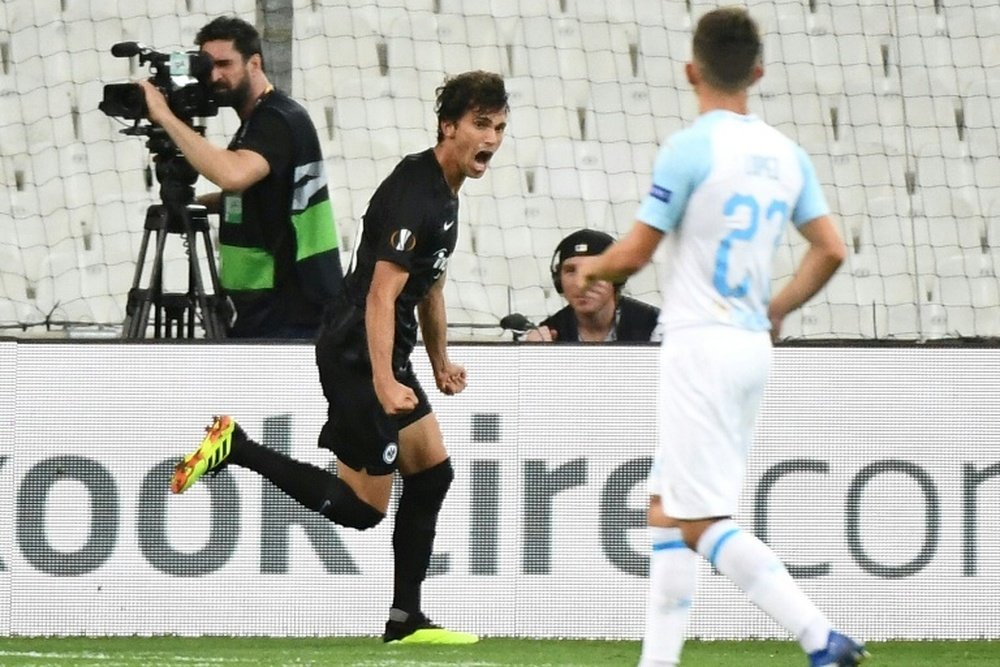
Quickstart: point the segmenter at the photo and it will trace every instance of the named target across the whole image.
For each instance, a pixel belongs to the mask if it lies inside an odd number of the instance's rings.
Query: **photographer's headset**
[[[589,229],[581,229],[566,236],[557,246],[550,262],[550,270],[553,283],[557,293],[563,294],[563,287],[561,281],[561,267],[564,260],[577,256],[591,256],[600,254],[608,247],[614,243],[614,238],[605,232]],[[616,293],[619,292],[624,283],[615,284]]]

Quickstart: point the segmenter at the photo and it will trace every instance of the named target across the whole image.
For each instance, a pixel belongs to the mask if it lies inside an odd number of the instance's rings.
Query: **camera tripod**
[[[194,184],[198,175],[159,127],[138,127],[135,132],[150,136],[148,145],[154,155],[156,177],[160,184],[161,203],[149,206],[146,213],[144,229],[132,285],[128,297],[122,334],[124,338],[137,339],[145,337],[152,312],[154,338],[195,338],[195,323],[201,321],[205,339],[225,338],[227,321],[232,309],[221,288],[210,237],[207,210],[204,206],[194,203]],[[164,250],[169,236],[182,236],[188,261],[187,289],[183,292],[163,292]],[[206,293],[199,256],[199,238],[207,264],[212,293]],[[142,287],[151,237],[155,236],[154,253],[149,265],[148,283]]]

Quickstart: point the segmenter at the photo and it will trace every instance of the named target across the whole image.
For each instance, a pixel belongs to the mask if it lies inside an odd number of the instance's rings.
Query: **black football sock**
[[[438,514],[454,475],[449,458],[441,463],[414,475],[403,478],[403,490],[398,504],[392,541],[394,556],[394,592],[392,608],[416,615],[421,611],[421,589],[430,561],[435,535]]]
[[[332,473],[312,464],[296,460],[247,438],[240,442],[238,447],[234,446],[229,459],[232,463],[257,472],[289,496],[310,510],[319,512],[336,523],[361,530],[377,525],[385,515],[380,511],[359,499],[349,485]]]

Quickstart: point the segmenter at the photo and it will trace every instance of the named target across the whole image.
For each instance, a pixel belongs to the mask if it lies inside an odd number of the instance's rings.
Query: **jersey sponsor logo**
[[[653,183],[650,193],[652,197],[661,201],[664,203],[669,204],[672,197],[672,191],[666,189]]]
[[[414,235],[410,230],[404,228],[393,232],[390,238],[390,243],[395,250],[401,252],[408,252],[414,250],[416,243],[416,239]]]
[[[451,219],[453,220],[448,221],[443,224],[443,231],[447,231],[451,229],[455,224],[457,220]]]
[[[392,464],[396,460],[398,453],[398,445],[394,442],[389,442],[386,446],[383,451],[382,457],[384,462],[387,464]]]
[[[449,251],[445,248],[440,248],[435,254],[435,260],[433,266],[435,280],[439,278],[446,270],[449,257]]]

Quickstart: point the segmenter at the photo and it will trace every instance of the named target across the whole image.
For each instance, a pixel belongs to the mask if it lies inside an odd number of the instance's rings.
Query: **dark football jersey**
[[[349,274],[345,280],[347,299],[359,309],[364,309],[376,262],[384,260],[398,264],[410,274],[396,303],[394,359],[407,358],[417,342],[416,305],[424,299],[432,286],[446,270],[448,259],[456,246],[458,231],[458,198],[451,191],[432,149],[405,157],[375,191],[363,219],[362,231]]]

